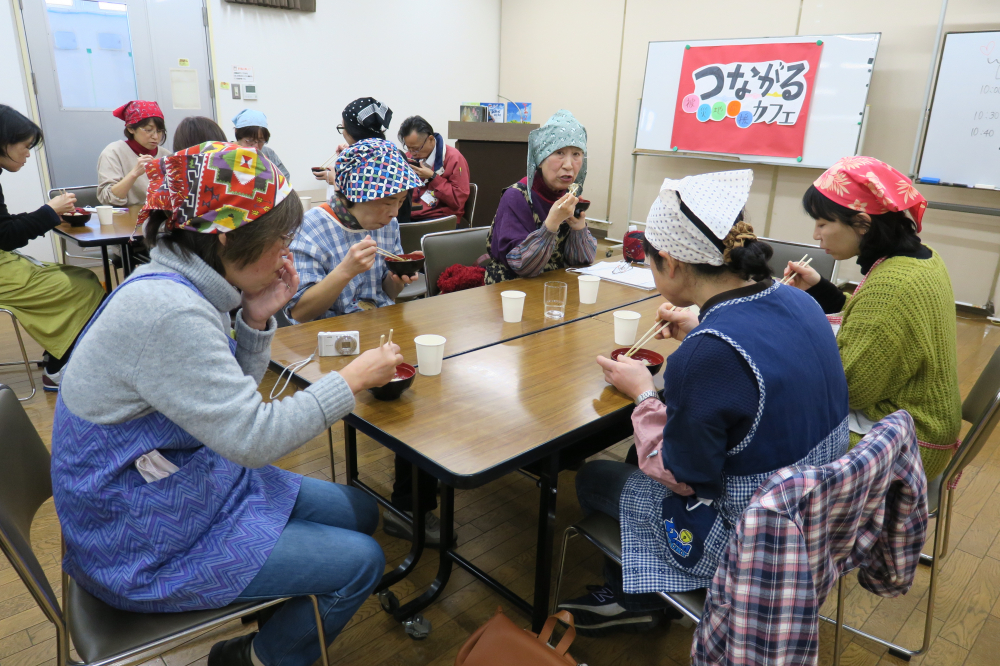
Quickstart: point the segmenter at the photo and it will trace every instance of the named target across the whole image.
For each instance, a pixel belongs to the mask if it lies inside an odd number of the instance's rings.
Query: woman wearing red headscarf
[[[851,444],[855,445],[874,423],[896,410],[906,409],[914,419],[926,475],[930,480],[943,472],[957,444],[961,420],[961,406],[957,375],[956,314],[954,296],[947,269],[940,255],[922,243],[918,235],[927,202],[905,175],[877,159],[859,156],[841,159],[815,181],[802,198],[805,210],[815,221],[814,239],[838,261],[856,257],[864,278],[852,296],[846,295],[812,269],[789,262],[785,275],[795,274],[792,284],[815,297],[837,329],[837,339],[847,379],[851,412]]]
[[[141,101],[128,102],[114,111],[113,115],[125,122],[124,135],[126,140],[118,140],[108,145],[102,152],[98,161],[98,185],[97,198],[102,204],[117,206],[139,205],[145,202],[148,180],[145,173],[145,165],[153,160],[169,155],[170,151],[163,147],[166,140],[166,133],[163,114],[157,102]]]

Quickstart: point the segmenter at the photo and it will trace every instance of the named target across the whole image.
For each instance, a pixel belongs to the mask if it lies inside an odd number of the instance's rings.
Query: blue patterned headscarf
[[[527,190],[530,196],[535,172],[546,158],[559,149],[572,146],[583,150],[583,163],[575,182],[582,186],[585,180],[587,171],[587,133],[585,128],[568,110],[559,110],[541,127],[530,132],[528,142],[527,169]]]
[[[392,195],[421,186],[423,182],[412,170],[399,151],[393,144],[385,140],[373,138],[359,141],[342,152],[336,159],[334,170],[338,190],[351,202],[363,202],[386,198]]]

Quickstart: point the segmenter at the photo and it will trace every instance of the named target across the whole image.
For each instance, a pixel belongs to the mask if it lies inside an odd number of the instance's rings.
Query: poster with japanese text
[[[679,150],[797,158],[802,155],[809,106],[823,45],[809,42],[693,47],[685,49],[670,144]]]

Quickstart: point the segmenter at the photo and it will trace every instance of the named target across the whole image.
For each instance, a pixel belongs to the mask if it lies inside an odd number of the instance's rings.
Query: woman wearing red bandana
[[[795,274],[792,284],[815,297],[837,329],[837,340],[848,382],[852,447],[879,420],[898,409],[906,409],[914,419],[926,475],[931,480],[943,472],[956,446],[962,416],[957,374],[956,315],[954,296],[946,267],[940,255],[922,243],[918,235],[927,202],[905,175],[883,162],[869,157],[856,156],[841,159],[815,181],[802,198],[805,210],[815,221],[814,239],[838,261],[855,257],[865,278],[852,296],[847,296],[813,270],[790,263],[784,273]]]
[[[145,173],[145,167],[147,163],[171,153],[161,145],[167,140],[163,114],[157,102],[141,101],[128,102],[114,111],[113,115],[125,122],[124,139],[109,144],[102,152],[98,161],[98,185],[97,198],[102,204],[117,206],[141,205],[145,202],[148,180]]]

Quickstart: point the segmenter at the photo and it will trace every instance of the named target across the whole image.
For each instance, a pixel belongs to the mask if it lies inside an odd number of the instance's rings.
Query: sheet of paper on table
[[[588,267],[568,269],[569,271],[582,274],[597,276],[604,280],[638,288],[646,290],[655,290],[655,285],[651,269],[639,267],[632,265],[630,269],[623,272],[614,273],[615,269],[623,263],[617,260],[610,262],[600,262]]]

